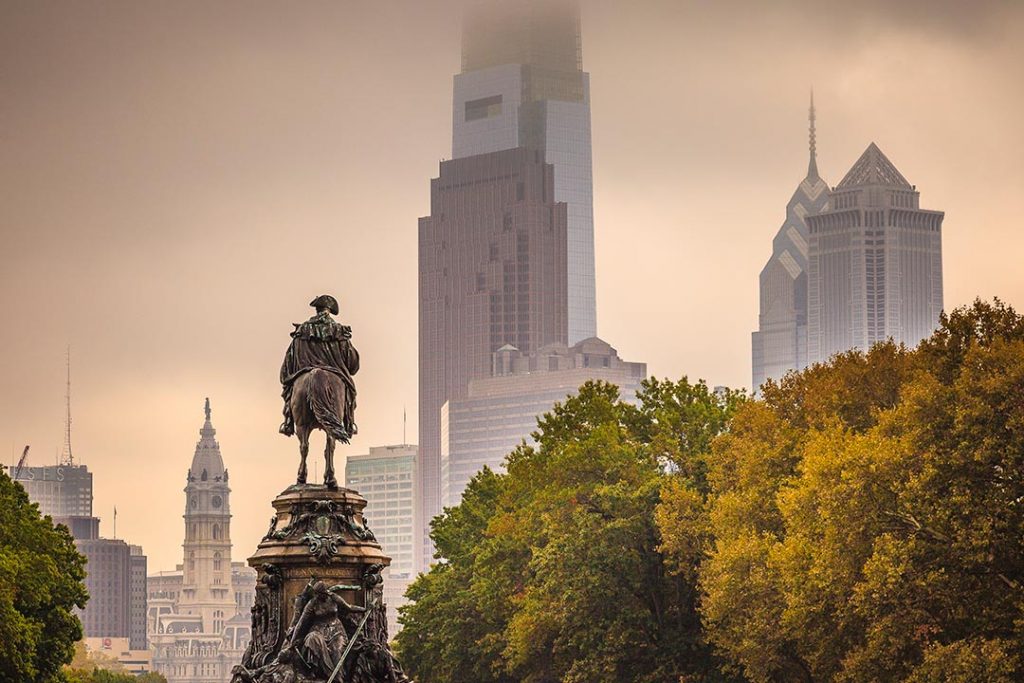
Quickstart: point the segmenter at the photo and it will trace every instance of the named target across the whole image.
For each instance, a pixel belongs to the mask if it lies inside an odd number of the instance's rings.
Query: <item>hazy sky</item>
[[[75,452],[95,473],[95,510],[109,536],[112,506],[118,505],[118,536],[143,544],[154,572],[180,562],[185,479],[208,395],[233,488],[235,560],[249,556],[267,526],[271,498],[292,480],[297,461],[295,441],[280,437],[279,366],[292,324],[311,314],[305,303],[321,292],[335,293],[364,360],[358,381],[360,433],[349,452],[401,441],[403,406],[407,408],[409,441],[416,441],[417,347],[416,274],[417,218],[429,212],[429,181],[450,151],[452,75],[459,69],[459,12],[454,2],[58,2],[0,1],[0,444],[13,455],[31,443],[31,464],[51,464],[62,441],[64,346],[72,344]],[[872,140],[921,192],[922,208],[943,210],[946,308],[997,295],[1024,309],[1024,223],[1019,219],[1024,181],[1024,2],[610,2],[584,5],[584,66],[591,74],[599,334],[629,360],[646,361],[653,374],[745,387],[750,382],[750,333],[757,325],[757,278],[790,196],[807,168],[807,91],[814,86],[818,112],[819,169],[835,185]]]

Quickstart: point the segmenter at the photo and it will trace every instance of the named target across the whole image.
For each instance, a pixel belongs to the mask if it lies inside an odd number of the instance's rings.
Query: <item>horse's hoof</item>
[[[297,478],[296,483],[298,485],[304,485],[308,482],[305,476],[302,476]]]
[[[337,480],[332,478],[333,479],[325,480],[325,485],[327,489],[332,490],[338,490],[338,485]]]

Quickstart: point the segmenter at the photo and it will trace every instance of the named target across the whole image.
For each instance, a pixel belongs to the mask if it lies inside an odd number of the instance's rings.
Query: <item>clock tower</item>
[[[205,399],[205,420],[187,478],[186,488],[185,531],[182,585],[178,607],[179,613],[201,616],[203,633],[220,633],[226,622],[237,612],[232,589],[232,582],[228,472],[224,465],[211,421],[210,401]]]

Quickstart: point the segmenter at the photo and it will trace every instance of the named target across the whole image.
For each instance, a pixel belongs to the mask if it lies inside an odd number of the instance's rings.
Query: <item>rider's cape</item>
[[[359,354],[351,342],[351,328],[336,322],[328,313],[323,312],[300,324],[295,324],[295,329],[291,334],[292,340],[284,358],[280,373],[280,380],[283,386],[290,387],[297,377],[314,368],[323,368],[339,376],[346,385],[346,415],[351,421],[351,413],[355,403],[355,387],[353,377],[359,370]]]

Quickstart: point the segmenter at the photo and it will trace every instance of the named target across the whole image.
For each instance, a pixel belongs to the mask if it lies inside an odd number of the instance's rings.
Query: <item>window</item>
[[[502,111],[502,94],[465,102],[465,121],[470,121],[488,118],[500,115]]]

